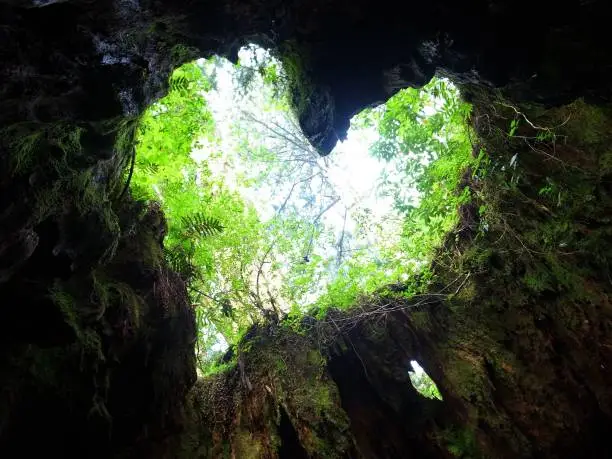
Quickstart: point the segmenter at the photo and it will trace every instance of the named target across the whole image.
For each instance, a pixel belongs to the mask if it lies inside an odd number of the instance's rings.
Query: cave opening
[[[223,2],[2,0],[0,4],[2,104],[0,134],[0,293],[2,309],[0,364],[0,457],[19,451],[74,457],[273,457],[299,454],[298,442],[309,457],[606,457],[612,409],[611,242],[611,73],[607,2],[406,2],[388,7],[372,1],[330,2],[227,1]],[[358,203],[382,192],[399,218],[378,217],[380,206],[366,205],[354,225],[341,200],[317,218],[342,190],[300,181],[343,155],[331,147],[346,134],[352,116],[354,129],[377,134],[352,146],[349,132],[344,173],[352,183],[366,181],[364,170],[385,182]],[[272,116],[284,104],[292,107],[296,125],[317,152],[278,168],[279,144],[262,123],[286,139],[290,125]],[[225,63],[217,57],[216,82],[209,63],[193,59],[218,54],[239,62],[239,70],[225,81],[242,80],[242,95],[225,97],[231,123],[221,128],[214,100]],[[411,358],[418,358],[445,397],[442,401],[420,396],[411,384]],[[251,40],[276,48],[272,60],[235,57],[238,45]],[[361,250],[355,227],[372,236],[377,251]],[[472,104],[471,114],[446,79],[432,78],[437,71],[455,83]],[[360,147],[376,160],[359,167]],[[236,141],[227,143],[218,133],[223,128]],[[335,212],[345,231],[327,218]],[[257,205],[262,199],[270,209],[266,215]],[[196,378],[196,344],[201,376]],[[287,155],[298,150],[283,143]],[[247,101],[256,92],[261,103]]]
[[[408,371],[412,385],[417,391],[421,395],[428,398],[440,400],[444,400],[436,384],[419,363],[417,360],[411,360],[410,363],[411,367]]]
[[[347,138],[325,157],[303,135],[291,104],[291,75],[272,52],[251,44],[240,51],[236,65],[219,57],[195,60],[177,69],[170,78],[170,93],[146,111],[139,123],[134,173],[130,185],[134,198],[159,203],[169,224],[164,246],[169,264],[187,281],[199,324],[198,357],[203,375],[227,366],[217,359],[231,345],[236,344],[253,323],[265,319],[297,321],[307,313],[322,318],[329,308],[352,308],[358,298],[393,285],[396,293],[411,294],[424,287],[428,265],[435,250],[457,222],[457,207],[470,198],[460,175],[474,161],[467,122],[470,106],[462,101],[458,90],[445,78],[435,78],[421,90],[402,90],[384,104],[367,109],[353,118]]]

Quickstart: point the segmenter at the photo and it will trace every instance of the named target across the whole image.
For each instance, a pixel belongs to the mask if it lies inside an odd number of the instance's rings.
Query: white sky
[[[388,218],[392,215],[396,216],[392,198],[379,196],[375,189],[385,165],[389,170],[389,164],[372,157],[369,153],[370,146],[379,136],[375,128],[365,129],[350,129],[346,140],[338,143],[328,158],[326,169],[328,179],[333,183],[335,193],[341,197],[341,201],[324,214],[321,221],[327,228],[331,228],[339,235],[344,227],[349,233],[355,229],[356,223],[348,210],[346,224],[344,220],[346,207],[350,208],[355,202],[361,208],[369,208],[372,212],[372,219],[384,224],[394,222],[396,218]],[[204,95],[213,114],[220,142],[217,146],[205,145],[193,151],[192,155],[195,160],[206,160],[214,174],[222,175],[225,183],[228,187],[238,190],[243,197],[254,205],[263,220],[273,216],[276,208],[284,201],[291,183],[287,183],[285,191],[265,183],[257,187],[246,188],[239,185],[238,174],[254,167],[253,163],[228,165],[223,161],[214,161],[210,159],[213,150],[232,151],[236,148],[235,137],[231,135],[232,121],[242,106],[236,107],[235,93],[236,89],[232,76],[234,66],[226,61],[222,68],[217,67],[216,80],[216,91],[210,91]],[[255,112],[261,107],[261,120],[267,116],[264,106],[266,102],[255,90],[248,94],[251,110]],[[401,225],[393,225],[386,230],[389,240],[399,237]],[[252,57],[252,51],[242,50],[239,55],[242,62],[248,62]],[[315,252],[322,251],[328,253],[336,249],[328,247],[314,247]],[[375,246],[376,241],[362,241],[363,244]],[[258,49],[254,52],[265,54],[266,50]],[[319,158],[318,162],[323,163],[327,159]],[[201,65],[205,66],[205,61],[201,60]]]
[[[335,193],[341,197],[341,202],[323,215],[322,223],[339,235],[344,226],[349,233],[355,230],[356,220],[349,210],[345,223],[345,209],[357,204],[355,208],[367,208],[371,210],[370,219],[384,228],[384,241],[372,240],[377,237],[373,233],[365,236],[369,239],[356,241],[356,245],[370,247],[373,252],[383,243],[389,244],[400,238],[402,216],[394,209],[392,196],[382,197],[377,191],[377,186],[384,170],[390,175],[398,173],[394,164],[373,158],[369,152],[370,146],[379,138],[375,128],[350,129],[346,140],[337,144],[327,159],[319,157],[317,161],[326,164],[327,177],[333,184]],[[236,137],[232,134],[233,120],[244,106],[237,106],[235,95],[236,89],[232,75],[235,67],[226,60],[222,67],[217,67],[216,90],[203,94],[214,117],[217,135],[212,143],[202,139],[191,154],[195,161],[206,161],[213,174],[222,177],[226,186],[239,192],[244,199],[252,203],[264,221],[276,214],[276,209],[286,198],[291,182],[285,183],[285,189],[276,188],[268,182],[250,188],[242,186],[241,173],[252,173],[255,166],[252,162],[228,162],[237,160],[237,155],[232,155],[233,160],[228,160],[224,152],[235,152],[238,148]],[[266,100],[264,95],[251,90],[245,103],[249,105],[249,109],[262,119],[269,117],[269,107],[265,107]],[[331,245],[314,248],[314,252],[328,255],[336,250]],[[222,350],[228,346],[220,334],[212,351]],[[241,51],[240,58],[243,62],[251,60],[252,47],[250,51]],[[419,376],[423,371],[417,362],[411,361],[413,369]],[[433,114],[436,110],[435,106],[425,108],[424,116]],[[416,189],[405,190],[406,195],[417,197],[418,193]],[[207,62],[201,59],[198,64],[204,68]],[[266,50],[258,49],[254,53],[266,54]],[[314,295],[309,301],[317,300]]]

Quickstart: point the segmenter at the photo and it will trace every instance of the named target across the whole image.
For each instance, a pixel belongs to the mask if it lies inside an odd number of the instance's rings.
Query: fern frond
[[[188,237],[209,237],[222,232],[224,228],[220,222],[220,221],[215,218],[207,216],[200,212],[181,218],[181,223]]]
[[[137,169],[138,167],[140,173],[142,174],[149,175],[154,175],[158,173],[160,169],[160,168],[159,164],[152,162],[148,160],[144,160],[146,161],[137,162]]]
[[[170,91],[176,91],[181,93],[186,94],[189,88],[189,80],[185,76],[180,75],[171,77],[170,82],[169,80]]]

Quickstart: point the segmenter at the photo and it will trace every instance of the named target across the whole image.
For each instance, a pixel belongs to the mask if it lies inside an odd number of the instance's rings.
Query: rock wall
[[[0,322],[2,391],[0,397],[0,450],[4,458],[48,453],[92,457],[234,457],[442,457],[456,453],[469,457],[601,457],[610,427],[609,197],[610,89],[612,58],[607,39],[607,5],[602,1],[549,2],[497,1],[452,2],[294,1],[53,1],[1,0],[0,5],[0,102]],[[305,133],[324,155],[344,136],[351,116],[368,105],[381,102],[402,87],[423,85],[437,71],[454,79],[474,105],[475,146],[484,148],[490,161],[489,179],[468,178],[475,200],[490,210],[483,224],[476,208],[461,208],[464,225],[441,252],[435,267],[439,283],[430,293],[454,294],[424,308],[410,301],[392,312],[371,301],[376,321],[347,320],[354,326],[329,333],[330,321],[315,326],[327,339],[299,338],[273,327],[255,329],[233,372],[194,385],[194,319],[180,278],[165,268],[162,243],[166,228],[160,209],[133,202],[123,183],[131,159],[134,129],[144,108],[163,95],[171,69],[190,59],[218,54],[231,57],[248,41],[276,49],[291,73],[293,104]],[[444,404],[423,400],[408,384],[406,370],[412,357],[421,362],[443,391]],[[521,130],[509,139],[508,122],[520,119]],[[296,351],[285,356],[284,340]]]
[[[142,0],[60,1],[3,0],[0,4],[2,14],[3,112],[0,121],[3,125],[25,120],[38,122],[63,121],[90,123],[118,116],[135,116],[163,94],[170,69],[190,59],[218,54],[234,58],[241,45],[250,42],[277,49],[295,73],[296,104],[303,129],[324,154],[329,152],[338,138],[344,138],[350,118],[366,106],[382,102],[403,87],[424,85],[438,69],[458,81],[503,88],[512,100],[556,104],[582,97],[601,102],[610,99],[610,55],[606,37],[607,6],[604,1],[541,2],[475,1],[459,4],[446,0],[412,3],[357,1],[314,1],[228,0],[216,3],[181,1],[170,2]]]
[[[612,110],[593,107],[581,101],[551,109],[534,106],[519,109],[492,92],[478,92],[472,120],[478,132],[478,147],[487,152],[482,167],[465,175],[473,201],[460,207],[461,224],[450,234],[433,262],[434,280],[423,289],[426,293],[408,298],[401,296],[401,284],[361,300],[352,312],[330,311],[323,320],[305,319],[298,334],[285,326],[255,327],[237,348],[238,364],[221,375],[200,381],[189,395],[190,411],[196,414],[185,437],[178,439],[185,457],[247,457],[285,458],[279,445],[297,441],[308,457],[333,458],[465,457],[540,458],[606,457],[612,425],[611,359],[612,319],[610,272],[612,226],[610,216]],[[412,359],[420,362],[439,387],[444,401],[431,400],[419,395],[411,385],[408,373]],[[519,115],[524,122],[512,136],[508,135],[509,124]],[[283,416],[290,420],[294,434],[283,432]]]

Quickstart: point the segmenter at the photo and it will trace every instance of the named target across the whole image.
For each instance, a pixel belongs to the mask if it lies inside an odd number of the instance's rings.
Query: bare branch
[[[343,249],[344,243],[344,239],[345,235],[347,218],[348,214],[348,207],[345,206],[345,210],[344,214],[343,225],[341,235],[337,244],[337,266],[340,266],[344,253]]]
[[[300,183],[302,183],[312,179],[313,178],[318,175],[320,175],[320,172],[319,172],[296,182],[294,182],[286,198],[283,203],[279,208],[277,211],[277,215],[280,215],[283,211],[287,204],[296,186]]]
[[[315,231],[321,217],[328,211],[336,204],[340,201],[340,197],[336,197],[332,202],[320,211],[313,221],[313,230],[311,234],[311,237],[309,241],[308,248],[303,258],[307,259],[311,253],[314,240]]]
[[[279,140],[283,140],[295,146],[299,150],[304,151],[304,145],[300,143],[291,135],[287,135],[275,129],[266,123],[258,119],[252,114],[246,111],[241,112],[251,121],[263,127],[273,133]]]
[[[266,260],[275,245],[277,241],[275,239],[270,245],[269,247],[265,253],[259,265],[257,273],[256,282],[256,293],[258,301],[261,303],[260,287],[260,278],[263,274],[263,267],[266,262]]]
[[[501,105],[511,109],[518,115],[523,117],[524,119],[533,129],[545,131],[553,131],[553,130],[563,126],[568,123],[571,117],[571,113],[567,118],[567,119],[560,124],[551,128],[549,127],[544,127],[536,125],[529,120],[524,113],[520,112],[517,108],[509,104],[501,102],[497,102]]]

